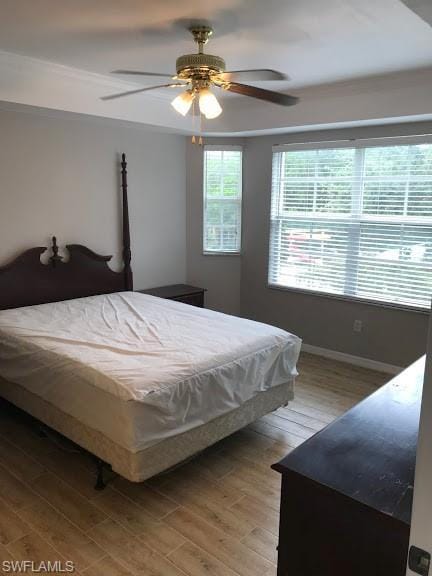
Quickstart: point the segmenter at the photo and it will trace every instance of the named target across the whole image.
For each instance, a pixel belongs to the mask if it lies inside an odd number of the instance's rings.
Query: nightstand
[[[204,307],[204,294],[207,289],[184,284],[177,284],[173,285],[157,287],[145,290],[138,290],[140,293],[178,301],[188,304],[200,307]]]

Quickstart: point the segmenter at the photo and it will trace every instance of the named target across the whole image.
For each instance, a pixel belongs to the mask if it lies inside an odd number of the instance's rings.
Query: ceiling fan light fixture
[[[288,80],[287,74],[271,69],[255,69],[227,71],[224,59],[219,56],[205,53],[203,49],[213,31],[208,25],[194,25],[190,29],[198,46],[198,53],[181,55],[176,60],[176,76],[163,73],[151,72],[143,72],[135,70],[117,70],[113,73],[128,75],[157,76],[171,78],[171,82],[162,85],[148,86],[102,97],[102,100],[111,100],[160,88],[179,87],[186,87],[186,91],[175,98],[171,103],[175,110],[182,115],[186,116],[196,99],[199,103],[200,115],[200,123],[203,116],[209,119],[217,118],[223,111],[218,101],[209,88],[216,87],[237,94],[284,106],[291,106],[297,104],[299,98],[284,93],[268,90],[263,88],[242,83],[243,80],[250,81],[263,81]],[[195,108],[192,115],[195,116]]]
[[[199,107],[202,114],[208,119],[213,119],[219,116],[222,112],[222,108],[219,103],[217,99],[211,91],[207,88],[202,88],[199,93]]]
[[[195,96],[194,93],[189,90],[187,90],[176,97],[172,100],[171,104],[177,112],[184,116],[186,116],[192,105]]]

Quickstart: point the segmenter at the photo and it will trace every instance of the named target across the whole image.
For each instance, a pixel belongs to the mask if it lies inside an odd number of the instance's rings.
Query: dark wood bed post
[[[125,152],[122,154],[121,169],[122,195],[123,228],[123,253],[124,271],[125,289],[129,291],[133,291],[133,278],[131,266],[130,228],[129,219],[127,181],[127,165]]]

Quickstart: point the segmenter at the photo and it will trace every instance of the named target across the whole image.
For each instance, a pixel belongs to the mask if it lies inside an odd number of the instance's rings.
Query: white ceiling
[[[0,50],[9,53],[0,58],[0,78],[9,80],[0,82],[0,99],[28,104],[116,117],[132,120],[149,122],[149,118],[136,114],[137,107],[146,103],[150,106],[160,96],[164,104],[172,93],[135,96],[121,103],[89,102],[86,110],[77,108],[79,99],[72,89],[73,101],[67,102],[67,91],[61,88],[58,77],[62,67],[46,65],[41,79],[42,63],[29,60],[36,59],[65,66],[62,72],[70,78],[80,74],[76,69],[98,74],[94,76],[83,74],[80,83],[95,81],[99,88],[80,95],[83,100],[126,88],[138,80],[132,79],[127,82],[109,76],[110,70],[118,68],[135,68],[149,71],[174,72],[175,60],[179,54],[196,51],[186,27],[193,20],[208,21],[215,27],[215,33],[206,50],[223,56],[229,69],[271,67],[289,74],[291,81],[287,83],[267,83],[266,87],[301,94],[305,87],[344,81],[355,81],[360,78],[428,67],[432,67],[431,0],[211,0],[48,0],[0,0]],[[248,127],[252,130],[257,111],[278,108],[273,105],[235,96],[226,101],[226,106],[252,107]],[[167,112],[166,117],[150,123],[161,126],[188,128]],[[17,77],[17,71],[11,72],[11,62],[18,66],[16,55],[22,56],[21,74],[34,74],[32,81]],[[57,106],[53,94],[46,95],[44,104],[43,92],[58,85],[59,96]],[[9,67],[7,75],[1,67],[1,61]],[[35,95],[34,99],[28,89],[33,86]],[[219,121],[219,132],[224,124]]]

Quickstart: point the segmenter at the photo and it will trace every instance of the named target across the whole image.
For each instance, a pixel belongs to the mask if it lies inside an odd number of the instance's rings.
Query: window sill
[[[377,301],[359,297],[327,293],[313,290],[281,286],[268,283],[267,288],[280,291],[291,292],[335,300],[339,300],[354,303],[369,305],[376,307],[403,311],[426,315],[430,315],[430,309],[416,307],[400,304],[394,304],[386,302]]]
[[[242,256],[242,252],[209,252],[203,251],[202,254],[204,256],[222,256],[237,257]]]

